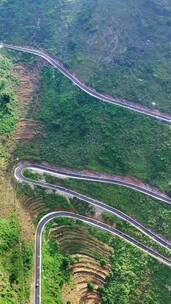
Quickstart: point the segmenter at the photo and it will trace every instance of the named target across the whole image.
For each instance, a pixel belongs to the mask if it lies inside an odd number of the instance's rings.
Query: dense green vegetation
[[[0,72],[1,76],[0,85],[0,118],[1,122],[0,127],[0,133],[1,135],[5,134],[9,134],[14,128],[15,127],[18,116],[17,115],[17,104],[18,104],[16,95],[14,91],[14,86],[17,82],[17,80],[13,77],[12,70],[13,66],[11,61],[8,58],[1,55],[0,58]]]
[[[113,247],[114,251],[111,257],[111,262],[112,268],[105,287],[100,290],[103,299],[102,304],[114,304],[118,303],[125,304],[133,304],[140,303],[151,304],[170,303],[171,297],[169,285],[171,285],[171,273],[169,268],[160,264],[155,260],[132,246],[119,239],[114,238],[110,235],[99,230],[89,227],[90,232],[99,239]]]
[[[81,92],[55,71],[50,68],[45,68],[42,75],[41,100],[41,107],[35,118],[41,120],[44,124],[43,130],[44,136],[36,139],[28,144],[26,143],[18,148],[17,153],[21,159],[30,159],[30,155],[37,160],[44,160],[64,166],[75,167],[85,169],[94,169],[98,171],[106,172],[106,171],[118,174],[136,176],[153,185],[156,185],[163,190],[170,191],[170,172],[169,168],[170,160],[170,127],[152,119],[141,116],[107,105],[103,105]],[[86,183],[71,180],[65,181],[65,185],[71,186],[74,189],[109,203],[114,206],[133,216],[158,232],[170,239],[170,210],[166,205],[130,190],[119,187]],[[132,259],[130,269],[134,268],[135,275],[133,275],[137,289],[136,293],[131,295],[131,291],[133,287],[133,281],[132,277],[127,277],[128,292],[124,291],[125,280],[122,284],[122,275],[128,271],[124,263],[122,267],[118,267],[117,272],[120,288],[123,289],[123,300],[120,295],[120,300],[136,303],[140,296],[138,293],[138,286],[140,282],[147,279],[146,275],[140,276],[140,281],[136,269],[137,265],[134,260],[135,256],[135,252],[129,253],[133,250],[129,246],[125,245],[127,250],[128,259]],[[146,300],[147,304],[150,296],[153,303],[162,301],[155,298],[162,298],[159,288],[152,292],[151,279],[151,275],[159,265],[156,261],[155,268],[153,263],[149,264],[149,294]],[[115,221],[120,229],[130,233],[148,244],[148,241],[128,225],[123,223],[115,219]],[[111,273],[111,279],[108,283],[107,288],[108,294],[103,292],[104,303],[112,298],[114,304],[118,298],[114,296],[115,288],[111,288],[113,275]],[[53,197],[53,203],[50,208],[54,208],[59,206]],[[142,263],[142,269],[147,259],[143,254]],[[66,207],[66,202],[60,202],[62,209]],[[55,182],[54,178],[46,178],[48,182]],[[158,286],[162,277],[158,276],[156,279]],[[49,197],[46,201],[48,205],[52,203]],[[69,206],[67,201],[67,209],[73,208],[72,204]],[[165,279],[165,270],[160,274]],[[168,290],[166,303],[169,303]],[[124,254],[122,259],[125,259]]]
[[[30,289],[30,275],[32,259],[32,249],[27,243],[23,241],[21,235],[21,231],[18,220],[15,214],[8,219],[0,219],[0,282],[1,280],[0,289],[0,304],[11,304],[30,303],[28,302],[30,295],[29,293]]]
[[[27,169],[25,169],[23,173],[23,175],[27,178],[32,179],[30,180],[35,180],[35,181],[40,179],[42,177],[40,175],[34,172],[34,173],[31,171]]]
[[[8,196],[7,188],[10,192],[10,188],[5,186],[5,180],[9,178],[5,170],[12,158],[12,152],[14,148],[14,138],[13,131],[15,130],[19,117],[19,102],[16,91],[19,83],[17,77],[14,73],[14,66],[12,60],[1,53],[0,58],[0,190],[2,193],[0,201],[2,214],[3,218],[0,218],[0,303],[5,304],[13,304],[29,303],[30,293],[30,277],[32,274],[31,270],[32,264],[32,249],[30,245],[23,237],[17,214],[10,205],[14,205],[12,193]],[[13,200],[9,202],[9,210],[12,209],[10,216],[7,209],[5,212],[1,199],[8,200],[8,197]],[[8,218],[4,218],[4,214],[8,214]],[[7,206],[7,202],[5,200],[4,205]]]
[[[9,147],[7,147],[7,143],[9,138],[9,134],[15,129],[18,118],[18,105],[19,107],[18,101],[15,90],[16,86],[18,82],[16,77],[14,77],[13,72],[13,66],[12,61],[8,58],[4,56],[0,55],[0,110],[0,167],[4,165],[7,161],[10,155],[9,154]]]
[[[138,177],[152,185],[154,184],[158,186],[163,190],[170,191],[171,172],[170,168],[171,156],[171,130],[169,126],[154,119],[132,113],[113,106],[101,104],[93,98],[91,98],[72,85],[67,79],[51,68],[46,68],[43,70],[40,95],[41,103],[41,108],[35,115],[35,119],[38,119],[44,123],[43,132],[44,136],[25,143],[19,146],[17,157],[27,159],[33,158],[39,160],[44,160],[64,166],[77,167],[85,169],[90,168],[104,172],[111,172],[115,174],[129,175]]]
[[[171,275],[170,270],[162,265],[159,266],[156,261],[149,258],[142,254],[134,248],[126,244],[119,240],[115,240],[113,243],[115,248],[114,253],[111,258],[112,264],[112,268],[111,272],[109,276],[107,285],[101,291],[103,301],[101,302],[104,304],[113,304],[117,303],[122,304],[135,304],[139,303],[150,304],[155,304],[170,303],[171,299],[171,295],[169,289],[171,282]]]
[[[136,1],[100,0],[46,1],[22,0],[22,6],[19,0],[0,0],[0,32],[1,40],[18,44],[25,44],[43,48],[63,61],[84,80],[100,91],[105,91],[112,95],[121,97],[170,112],[171,82],[170,56],[171,50],[170,38],[171,30],[171,6],[168,0],[144,0]],[[42,121],[42,136],[18,145],[13,157],[21,159],[33,159],[67,166],[133,176],[138,177],[152,185],[156,185],[171,195],[171,172],[170,168],[171,156],[171,130],[170,126],[114,106],[104,105],[83,93],[53,69],[45,67],[42,71],[39,98],[40,102],[39,111],[31,118]],[[94,236],[114,246],[114,253],[111,258],[112,270],[105,289],[100,290],[104,304],[135,304],[139,303],[150,304],[169,304],[171,299],[169,288],[171,284],[170,273],[168,269],[136,249],[97,230],[89,229]],[[30,248],[19,242],[20,236],[17,219],[0,221],[1,230],[0,247],[2,254],[2,264],[0,268],[4,282],[3,288],[0,285],[0,304],[25,303],[29,297],[27,288],[31,257]],[[153,229],[169,238],[171,237],[170,219],[171,215],[168,207],[133,191],[117,187],[67,181],[67,185],[108,203],[139,219]],[[7,139],[15,128],[18,117],[18,104],[14,89],[17,80],[13,77],[11,60],[1,55],[0,60],[0,165],[12,158]],[[43,288],[43,303],[62,303],[61,287],[69,278],[67,259],[62,256],[56,243],[48,240],[46,234],[43,256],[44,265]],[[38,189],[33,191],[22,186],[22,193],[35,197],[40,196],[49,209],[71,209],[86,215],[92,214],[94,210],[76,201],[70,201]],[[117,220],[103,215],[105,221],[115,221],[119,227],[134,234],[130,227]],[[33,63],[35,59],[29,55],[20,56],[24,62]],[[27,172],[28,177],[35,177]]]
[[[99,289],[102,299],[102,304],[135,304],[139,303],[152,304],[157,304],[170,303],[171,297],[169,289],[171,282],[171,275],[170,271],[167,267],[162,265],[147,255],[141,252],[132,246],[127,244],[121,240],[114,238],[110,235],[99,230],[87,226],[88,229],[91,234],[103,242],[108,244],[114,248],[113,254],[111,256],[110,260],[112,267],[105,287]],[[67,219],[59,219],[54,221],[61,225],[68,224],[73,228],[82,225],[86,227],[86,225]],[[53,295],[54,289],[50,288],[51,280],[47,275],[46,282],[49,289],[49,294]],[[59,268],[60,262],[59,264],[60,251],[58,246],[58,250],[55,251],[55,257],[58,264],[57,269]],[[58,289],[59,280],[63,280],[60,276],[61,272],[56,279]],[[48,249],[47,255],[49,256],[50,249],[45,244],[45,248]],[[52,272],[50,264],[46,270],[47,274],[49,268]],[[55,241],[52,242],[55,249]],[[67,273],[64,279],[68,279]],[[49,226],[54,227],[52,223]],[[58,272],[57,270],[56,275],[56,277]]]
[[[52,240],[49,241],[47,237],[43,245],[43,271],[42,292],[42,303],[45,304],[47,303],[52,304],[61,304],[63,303],[61,290],[64,283],[69,281],[70,276],[69,267],[70,260],[69,257],[65,257],[60,253],[59,246],[57,242]],[[55,283],[55,287],[54,289],[54,285]]]
[[[118,0],[109,0],[105,1],[95,0],[76,0],[45,1],[23,0],[21,5],[20,0],[8,0],[0,2],[0,22],[1,26],[0,31],[1,40],[18,44],[27,44],[42,47],[57,56],[70,66],[75,72],[99,90],[134,101],[145,104],[151,107],[155,105],[163,110],[171,112],[170,100],[171,92],[170,55],[171,47],[170,43],[171,25],[170,19],[171,15],[171,5],[169,1],[157,0],[141,0],[139,1],[129,0],[122,2]]]

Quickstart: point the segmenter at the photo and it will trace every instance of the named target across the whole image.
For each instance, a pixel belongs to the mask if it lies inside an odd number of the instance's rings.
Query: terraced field
[[[62,226],[54,226],[50,231],[50,238],[54,239],[59,241],[60,245],[60,249],[62,253],[66,255],[70,255],[73,260],[73,262],[70,266],[72,277],[72,284],[65,284],[63,288],[64,303],[70,303],[79,304],[83,303],[92,304],[101,303],[99,288],[104,286],[111,267],[110,262],[110,256],[114,248],[112,248],[94,238],[83,228],[76,229],[66,225]]]
[[[22,204],[24,208],[28,210],[32,218],[35,220],[37,219],[37,217],[49,212],[50,210],[39,196],[39,198],[24,196],[22,198]]]
[[[113,251],[113,248],[95,238],[83,227],[76,228],[69,225],[60,225],[54,224],[49,233],[49,239],[58,241],[60,245],[60,251],[64,256],[68,256],[71,258],[72,262],[70,266],[71,276],[71,282],[65,283],[62,289],[64,304],[79,304],[83,303],[90,304],[94,304],[101,303],[100,288],[104,287],[111,268],[110,261],[110,257]],[[34,222],[36,222],[38,218],[53,210],[46,205],[46,203],[41,196],[37,197],[22,195],[21,199],[23,207],[29,212]]]

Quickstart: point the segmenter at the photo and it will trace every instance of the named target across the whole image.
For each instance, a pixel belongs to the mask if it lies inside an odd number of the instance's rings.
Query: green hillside
[[[56,165],[84,170],[91,170],[136,178],[160,189],[171,197],[171,126],[154,118],[144,116],[116,106],[103,103],[81,91],[57,71],[35,56],[2,49],[0,55],[0,235],[0,304],[31,304],[32,291],[33,251],[35,229],[40,218],[48,212],[61,209],[70,210],[89,216],[94,216],[95,210],[85,204],[80,205],[80,201],[64,198],[37,188],[33,189],[22,185],[17,187],[13,177],[15,164],[21,160],[45,161],[52,165]],[[171,113],[171,4],[169,0],[47,0],[0,0],[0,41],[20,45],[27,45],[41,48],[60,60],[81,79],[99,91],[166,112]],[[79,244],[82,250],[86,244],[85,231],[89,232],[97,241],[102,241],[104,246],[111,246],[113,251],[110,257],[110,271],[103,286],[98,288],[96,295],[102,304],[171,304],[171,277],[170,269],[132,246],[117,238],[72,221],[60,220],[48,226],[52,228],[58,223],[62,225],[70,225],[79,231]],[[163,203],[131,190],[109,185],[93,184],[69,180],[58,181],[64,185],[107,203],[142,222],[146,226],[170,240],[171,234],[171,208]],[[51,238],[48,229],[45,235],[43,250],[43,301],[55,304],[76,304],[72,301],[65,300],[64,287],[69,283],[71,290],[77,289],[72,282],[71,266],[73,262],[70,253],[79,248],[78,244],[74,245],[66,236],[66,247],[71,250],[65,255],[57,241]],[[103,220],[132,235],[148,245],[155,245],[135,229],[115,218],[102,213]],[[24,72],[19,76],[14,68],[20,64]],[[33,80],[32,96],[27,96],[28,87]],[[86,289],[94,293],[94,284],[90,281]],[[58,182],[54,178],[46,176],[47,181]],[[20,136],[18,140],[15,131],[20,131]],[[24,84],[24,95],[20,94],[23,89],[22,80]],[[103,266],[105,261],[99,260]]]
[[[79,75],[83,79],[99,90],[108,92],[114,96],[118,96],[147,105],[151,107],[155,106],[167,112],[171,112],[170,99],[171,95],[170,74],[170,57],[171,47],[170,43],[171,25],[171,5],[169,1],[157,0],[142,0],[138,1],[132,0],[123,1],[113,0],[76,0],[44,1],[22,0],[22,6],[20,1],[7,0],[2,2],[0,8],[0,36],[2,41],[12,42],[16,44],[26,44],[44,48],[63,61]]]

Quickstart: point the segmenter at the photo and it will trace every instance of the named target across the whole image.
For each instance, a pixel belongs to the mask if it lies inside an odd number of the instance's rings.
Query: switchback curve
[[[32,168],[25,164],[19,163],[15,170],[14,174],[17,181],[23,183],[23,182],[27,184],[32,185],[38,186],[43,188],[64,193],[66,195],[71,197],[75,197],[81,201],[86,202],[89,204],[102,209],[103,210],[127,222],[134,227],[139,230],[157,243],[168,250],[171,250],[171,242],[165,239],[146,227],[141,223],[135,219],[121,211],[102,202],[98,200],[91,198],[87,196],[67,188],[59,185],[50,184],[46,182],[33,180],[24,176],[24,170]],[[77,179],[79,179],[79,175],[77,175]],[[34,169],[37,169],[35,164]],[[37,167],[38,171],[40,167]],[[49,170],[49,175],[51,171]]]
[[[167,258],[163,256],[159,253],[152,249],[142,244],[142,243],[126,234],[115,228],[113,228],[103,223],[87,217],[70,212],[66,211],[58,211],[56,212],[52,212],[44,216],[40,221],[37,227],[36,238],[36,243],[35,248],[36,246],[35,261],[35,304],[41,304],[41,281],[42,259],[42,236],[45,226],[51,221],[56,218],[63,217],[71,218],[93,226],[102,229],[102,230],[118,236],[119,237],[139,248],[144,252],[155,258],[160,262],[170,267],[171,267],[171,261]]]

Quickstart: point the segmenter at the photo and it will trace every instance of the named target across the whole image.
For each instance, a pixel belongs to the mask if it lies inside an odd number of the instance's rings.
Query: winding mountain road
[[[133,218],[125,214],[117,209],[107,205],[104,203],[61,186],[49,184],[43,181],[36,181],[25,177],[23,174],[24,169],[32,169],[36,171],[42,171],[45,173],[62,175],[67,177],[96,182],[113,184],[133,189],[155,198],[170,205],[171,205],[171,199],[165,195],[150,188],[148,189],[134,183],[129,182],[120,178],[105,178],[94,176],[88,176],[85,174],[69,173],[55,169],[50,168],[40,165],[34,165],[30,164],[26,165],[19,163],[15,170],[15,177],[18,182],[39,186],[43,188],[60,192],[71,197],[75,197],[94,206],[98,207],[110,213],[127,222],[142,232],[157,243],[167,249],[171,251],[171,242],[158,235]],[[58,217],[67,217],[84,222],[84,223],[92,225],[110,233],[116,235],[135,246],[167,266],[171,267],[171,259],[164,256],[158,252],[123,232],[115,228],[113,228],[101,222],[71,212],[63,211],[59,211],[50,213],[44,216],[40,221],[37,228],[36,237],[35,271],[35,304],[41,304],[41,275],[42,263],[41,258],[42,254],[41,250],[42,246],[42,236],[45,226],[52,220]],[[157,119],[171,124],[171,115],[149,108],[145,106],[122,99],[117,98],[98,92],[81,81],[60,62],[50,56],[44,51],[25,46],[19,46],[2,43],[1,42],[0,47],[32,54],[36,55],[42,58],[58,70],[69,79],[83,91],[101,101],[111,104],[120,106],[128,109]]]
[[[83,91],[101,101],[126,108],[135,112],[137,112],[143,114],[147,116],[153,117],[161,121],[162,121],[166,122],[170,124],[171,122],[171,116],[167,113],[162,113],[158,110],[150,108],[147,107],[137,103],[131,102],[127,100],[114,97],[98,92],[94,89],[90,87],[80,80],[79,81],[78,77],[71,72],[58,60],[53,58],[45,52],[45,51],[28,46],[18,46],[5,43],[1,42],[3,43],[0,43],[0,48],[5,48],[13,50],[19,51],[36,55],[42,58],[55,68],[57,69]]]
[[[150,187],[150,186],[134,179],[126,178],[127,177],[106,174],[106,175],[95,172],[94,174],[93,172],[79,171],[73,170],[73,169],[50,166],[43,164],[39,164],[31,162],[21,162],[17,165],[22,169],[29,169],[35,171],[39,173],[42,173],[54,175],[57,177],[76,179],[82,180],[85,181],[95,182],[116,185],[128,188],[144,194],[165,203],[171,206],[171,198],[164,193],[162,193],[159,189]]]
[[[19,163],[15,170],[14,174],[17,181],[22,183],[26,183],[30,185],[35,185],[47,189],[64,193],[64,194],[74,198],[74,197],[93,206],[100,208],[105,211],[117,217],[133,226],[139,230],[157,243],[161,246],[171,251],[171,242],[165,239],[146,227],[138,221],[130,216],[117,209],[106,204],[98,200],[94,199],[62,186],[52,184],[42,181],[33,180],[24,176],[24,170],[28,169],[29,170],[33,170],[39,173],[45,173],[54,174],[55,171],[57,175],[58,170],[52,169],[47,169],[47,166],[37,165],[30,165],[27,163]],[[82,175],[78,174],[71,177],[82,180]],[[102,182],[108,183],[108,181],[101,178],[102,179],[92,180],[98,182]],[[64,177],[70,177],[66,172]],[[113,180],[110,180],[111,185]]]
[[[154,250],[144,245],[140,242],[121,231],[115,228],[113,228],[103,223],[93,219],[80,215],[71,212],[63,211],[56,211],[58,212],[53,212],[46,215],[41,219],[38,225],[36,235],[36,242],[35,265],[35,269],[36,273],[35,278],[35,304],[41,304],[41,281],[42,259],[42,235],[45,227],[48,223],[56,218],[63,217],[71,218],[77,220],[82,221],[83,223],[91,225],[101,229],[109,233],[116,235],[121,238],[132,244],[151,256],[158,260],[159,262],[163,263],[168,266],[171,267],[171,260],[161,255],[161,254]]]

